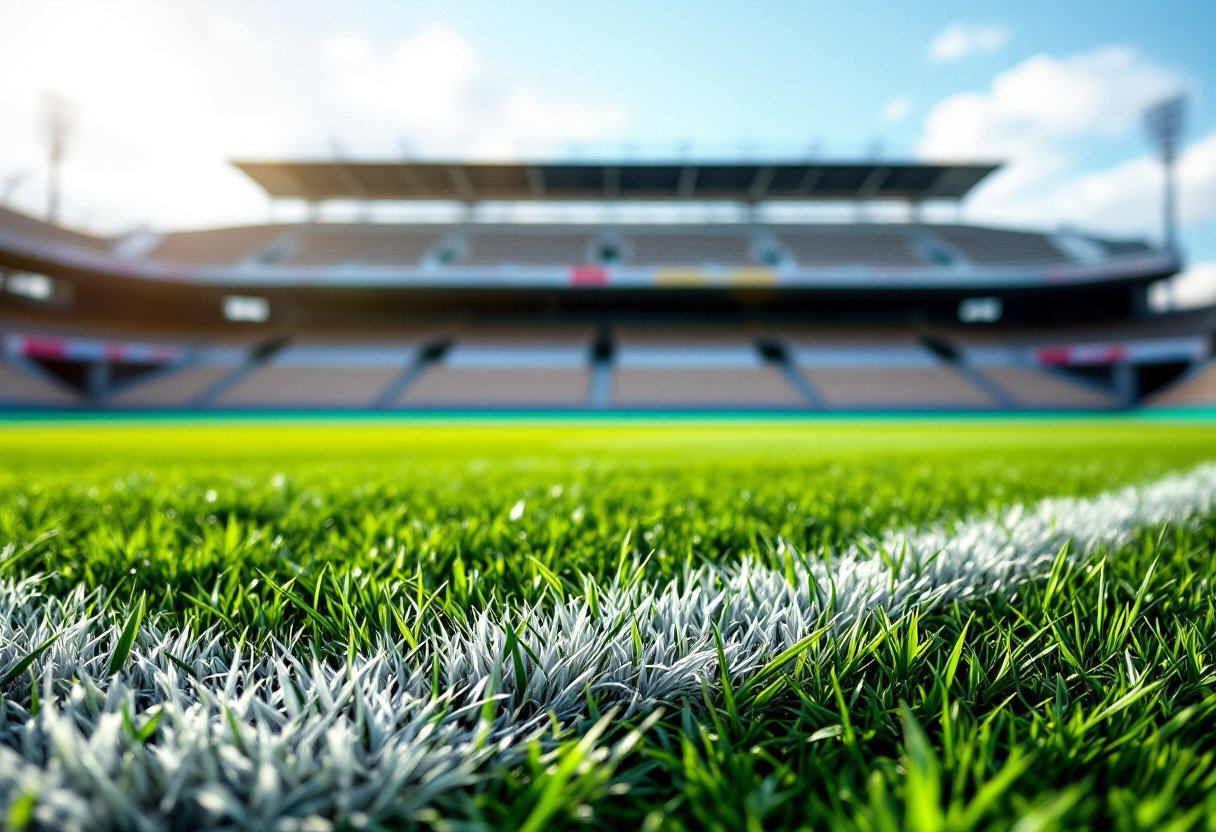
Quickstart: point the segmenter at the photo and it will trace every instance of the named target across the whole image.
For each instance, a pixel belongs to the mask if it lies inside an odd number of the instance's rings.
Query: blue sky
[[[1006,169],[977,191],[965,210],[971,221],[1039,227],[1071,226],[1117,236],[1153,236],[1158,231],[1156,178],[1137,115],[1145,104],[1175,90],[1190,94],[1190,116],[1182,170],[1185,240],[1193,262],[1216,263],[1216,1],[1136,2],[798,2],[794,0],[587,0],[560,2],[473,2],[188,0],[0,0],[0,195],[32,208],[44,201],[43,114],[48,91],[70,101],[74,126],[65,173],[65,215],[92,227],[117,232],[141,223],[169,227],[263,220],[265,199],[225,163],[232,157],[309,156],[583,157],[790,156],[913,158],[989,158],[1007,161]]]

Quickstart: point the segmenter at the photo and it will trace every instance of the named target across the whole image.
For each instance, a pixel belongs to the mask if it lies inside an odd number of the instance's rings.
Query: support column
[[[1136,367],[1131,361],[1121,361],[1113,366],[1113,380],[1116,394],[1122,403],[1127,406],[1134,404],[1139,395],[1139,388]]]
[[[86,382],[87,389],[89,396],[95,399],[100,399],[108,393],[111,386],[111,365],[103,360],[89,364]]]
[[[591,375],[588,405],[594,409],[604,409],[612,406],[614,345],[611,336],[610,324],[605,323],[601,327],[590,353]]]

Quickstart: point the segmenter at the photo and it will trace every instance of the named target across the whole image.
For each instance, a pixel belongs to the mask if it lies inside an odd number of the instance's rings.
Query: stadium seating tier
[[[1009,366],[984,367],[981,372],[993,381],[1019,405],[1035,408],[1100,409],[1114,407],[1118,402],[1112,394],[1080,382],[1067,379],[1056,373],[1046,369]]]
[[[935,226],[930,229],[933,236],[948,244],[974,265],[985,266],[1037,265],[1070,262],[1070,258],[1052,243],[1050,239],[1040,234],[961,226]]]
[[[266,365],[259,368],[214,398],[211,404],[217,407],[252,408],[367,408],[374,405],[378,397],[403,371],[404,367],[382,366],[290,366]]]
[[[762,366],[751,368],[727,367],[695,367],[620,367],[614,372],[612,404],[621,407],[656,408],[728,408],[732,409],[804,407],[808,402],[774,367]]]
[[[75,407],[84,403],[82,397],[62,384],[37,373],[0,361],[0,404],[9,405],[39,407]]]
[[[281,238],[291,230],[288,226],[267,225],[229,228],[173,233],[167,235],[146,255],[146,259],[206,265],[234,265],[244,260],[254,258],[265,251],[275,241]]]
[[[543,229],[531,230],[524,228],[494,231],[483,229],[471,230],[463,236],[463,252],[453,261],[455,265],[484,267],[505,265],[566,266],[588,263],[594,260],[594,244],[598,237],[596,232],[577,229]]]
[[[166,368],[153,376],[125,386],[106,398],[105,405],[122,408],[183,408],[199,405],[201,397],[234,371],[234,367],[220,364],[199,364],[180,368]]]
[[[952,366],[940,366],[862,367],[807,367],[800,371],[830,407],[845,409],[952,409],[991,408],[997,404],[988,393],[971,383]]]
[[[0,229],[38,240],[82,248],[109,251],[114,244],[114,240],[71,230],[39,220],[21,213],[0,207]]]
[[[351,264],[374,265],[417,265],[431,252],[438,248],[448,230],[440,226],[434,229],[389,227],[364,224],[344,227],[336,225],[315,224],[299,229],[284,247],[284,255],[278,262],[283,265],[328,265]]]
[[[64,286],[43,306],[7,287],[0,294],[0,331],[10,363],[0,368],[0,404],[72,407],[362,408],[417,407],[966,409],[971,408],[1107,408],[1125,403],[1099,385],[1069,378],[1062,366],[1108,364],[1109,385],[1129,397],[1140,380],[1133,363],[1167,368],[1142,374],[1153,387],[1169,373],[1210,356],[1216,313],[1010,327],[879,323],[811,323],[811,315],[831,316],[836,281],[856,274],[864,287],[876,275],[898,286],[974,274],[977,280],[1058,280],[1070,268],[1151,251],[1141,243],[953,225],[893,224],[550,224],[467,222],[443,224],[299,223],[103,238],[64,229],[0,208],[0,232],[51,244],[66,252]],[[274,314],[259,325],[219,321],[222,294],[265,294]],[[1212,401],[1201,372],[1155,396],[1156,403]],[[926,308],[925,321],[953,316],[956,298]],[[106,306],[112,286],[139,296],[139,304]],[[21,271],[48,254],[44,245],[11,262]],[[799,293],[824,291],[822,311]],[[616,305],[601,311],[589,305],[603,296]],[[525,306],[508,297],[515,290],[530,292]],[[648,307],[643,292],[654,290],[663,301]],[[38,371],[38,361],[72,383]],[[668,305],[687,296],[688,310]],[[183,319],[161,318],[162,307]]]
[[[589,367],[453,367],[437,366],[427,370],[399,396],[394,404],[399,407],[476,408],[511,407],[520,408],[581,408],[589,404],[591,374]]]
[[[790,227],[775,227],[772,232],[782,246],[800,266],[808,268],[835,266],[880,266],[892,268],[925,267],[928,263],[916,254],[910,234],[905,230],[858,229],[822,227],[807,228]]]
[[[1179,406],[1216,405],[1216,361],[1208,361],[1149,399],[1149,404],[1155,407],[1166,406]]]

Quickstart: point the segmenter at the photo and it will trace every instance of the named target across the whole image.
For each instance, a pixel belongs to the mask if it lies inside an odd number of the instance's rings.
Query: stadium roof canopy
[[[778,200],[959,200],[998,165],[986,164],[857,163],[853,164],[799,163],[469,163],[416,162],[279,162],[234,162],[272,197],[301,199],[313,202],[336,199],[362,200],[545,201],[729,201],[751,203]]]

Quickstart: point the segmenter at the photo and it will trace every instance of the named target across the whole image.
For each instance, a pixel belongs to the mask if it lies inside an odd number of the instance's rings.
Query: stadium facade
[[[925,203],[960,200],[996,166],[909,164],[570,164],[356,163],[241,162],[237,165],[275,199],[416,202],[464,206],[459,219],[445,222],[297,222],[102,239],[0,208],[0,336],[0,407],[130,410],[231,409],[875,410],[1112,409],[1152,403],[1203,403],[1216,399],[1216,376],[1208,368],[1216,319],[1210,311],[1158,315],[1148,308],[1149,286],[1181,269],[1179,253],[1140,242],[921,221]],[[489,202],[601,205],[729,203],[740,207],[735,222],[487,222],[473,208]],[[815,201],[855,204],[860,218],[850,223],[773,222],[768,205]],[[907,203],[907,222],[864,222],[864,206],[877,200]]]

